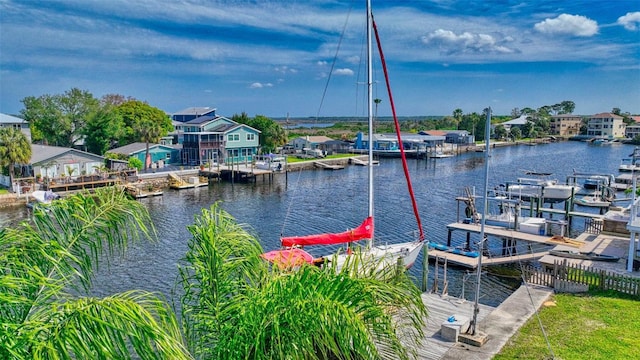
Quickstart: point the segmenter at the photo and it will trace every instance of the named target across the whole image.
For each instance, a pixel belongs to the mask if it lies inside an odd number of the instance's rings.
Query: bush
[[[128,164],[129,168],[135,168],[138,170],[142,170],[143,166],[143,162],[139,159],[134,157],[132,157],[128,159]]]

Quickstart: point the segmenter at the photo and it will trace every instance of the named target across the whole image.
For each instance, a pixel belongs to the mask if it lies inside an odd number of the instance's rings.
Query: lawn
[[[494,359],[552,359],[551,350],[557,359],[567,360],[572,359],[640,359],[640,341],[638,337],[640,330],[640,302],[636,299],[611,292],[593,292],[583,295],[559,294],[554,295],[550,306],[543,306],[540,310],[540,319],[550,342],[551,352],[546,342],[537,318],[533,317],[512,337]]]
[[[8,189],[2,188],[0,188],[0,194],[5,194],[9,193]]]
[[[307,161],[320,161],[330,159],[348,158],[350,157],[357,156],[353,154],[334,154],[332,155],[328,155],[327,157],[323,158],[299,158],[294,155],[295,156],[287,156],[287,163],[293,163]]]

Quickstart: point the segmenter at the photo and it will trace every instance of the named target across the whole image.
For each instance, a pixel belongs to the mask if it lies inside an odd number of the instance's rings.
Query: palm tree
[[[408,359],[413,350],[404,346],[405,342],[420,343],[426,311],[417,288],[402,271],[398,272],[393,266],[377,271],[377,264],[373,264],[365,273],[361,257],[354,256],[340,269],[324,269],[306,264],[293,271],[271,267],[260,257],[263,251],[257,240],[215,203],[210,210],[203,209],[195,224],[189,227],[192,237],[185,260],[186,265],[180,268],[181,280],[185,293],[182,302],[183,329],[192,354],[198,358],[233,359],[360,359],[382,358]],[[402,343],[397,331],[403,329]]]
[[[36,208],[30,223],[24,222],[16,229],[4,229],[0,231],[0,327],[0,359],[81,359],[104,358],[131,359],[133,354],[142,359],[191,359],[190,355],[183,344],[179,326],[173,312],[166,302],[151,292],[132,291],[99,298],[73,295],[86,293],[90,287],[92,274],[102,256],[122,253],[131,242],[155,238],[154,228],[145,225],[150,223],[148,213],[142,204],[127,199],[123,192],[113,189],[98,189],[94,195],[80,194],[54,202],[47,210]]]
[[[456,130],[459,130],[459,125],[461,121],[463,115],[463,111],[459,108],[456,108],[453,112],[452,114],[454,118],[456,121]]]
[[[14,168],[16,164],[29,164],[31,157],[31,146],[26,136],[18,129],[10,127],[2,127],[0,130],[0,167],[8,167],[9,171],[10,183],[13,184],[14,174]]]

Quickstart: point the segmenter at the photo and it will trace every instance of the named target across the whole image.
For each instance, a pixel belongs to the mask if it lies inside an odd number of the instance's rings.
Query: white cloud
[[[319,66],[324,66],[328,65],[327,61],[317,61],[316,65],[317,64]]]
[[[491,35],[486,34],[465,32],[458,35],[451,30],[438,29],[429,34],[422,37],[422,42],[426,44],[433,44],[438,45],[442,52],[449,54],[468,53],[499,53],[503,54],[516,52],[516,50],[503,45],[514,40],[513,38],[507,37],[501,40],[497,40]]]
[[[273,87],[273,84],[269,83],[265,83],[255,82],[248,87],[252,89],[257,89],[267,87]]]
[[[623,26],[624,26],[625,29],[633,31],[639,29],[640,27],[640,12],[628,12],[627,14],[618,18],[617,23]]]
[[[348,76],[352,76],[354,75],[354,71],[350,69],[346,68],[341,68],[343,69],[337,69],[333,71],[333,74],[337,75]]]
[[[551,35],[556,34],[562,34],[585,37],[593,36],[598,33],[598,26],[597,22],[584,16],[576,15],[562,14],[553,19],[549,18],[534,25],[535,30],[542,33]]]
[[[290,73],[294,74],[298,72],[298,70],[293,68],[289,68],[289,67],[285,65],[285,66],[274,67],[275,71],[283,74]]]

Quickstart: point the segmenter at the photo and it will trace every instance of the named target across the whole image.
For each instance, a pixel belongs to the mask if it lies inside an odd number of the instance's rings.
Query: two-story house
[[[625,136],[625,125],[623,121],[623,117],[621,116],[610,113],[599,113],[589,117],[588,122],[587,135],[602,138],[612,139],[615,138],[621,138]]]
[[[206,115],[195,117],[195,110],[193,115],[183,114],[177,117],[174,115],[173,120],[179,122],[178,141],[182,146],[182,164],[189,165],[199,165],[211,162],[220,163],[251,162],[259,149],[259,131],[247,125],[238,123],[225,117],[216,115],[214,109],[209,110]],[[194,109],[208,109],[210,108],[190,108]],[[182,119],[187,119],[183,123]]]
[[[11,127],[20,130],[27,138],[31,143],[31,134],[30,130],[29,123],[23,119],[6,114],[0,113],[0,127]]]
[[[549,135],[568,136],[574,136],[579,134],[582,121],[582,117],[578,115],[566,114],[562,114],[558,115],[552,115],[550,121],[550,128]]]

